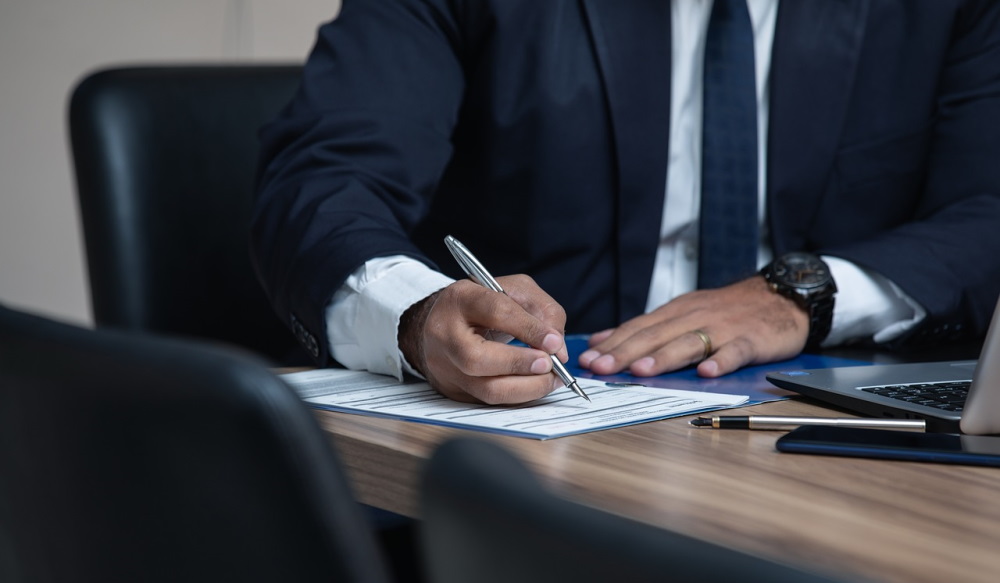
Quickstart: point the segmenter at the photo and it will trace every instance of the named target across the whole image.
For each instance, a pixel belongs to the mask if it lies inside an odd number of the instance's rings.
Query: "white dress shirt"
[[[647,312],[696,288],[700,183],[702,95],[702,65],[712,0],[672,0],[672,49],[669,154],[660,240],[646,308]],[[331,356],[346,367],[401,377],[403,370],[415,373],[397,349],[397,330],[401,314],[414,303],[454,281],[410,258],[400,256],[372,259],[352,274],[332,299],[326,314]],[[855,338],[873,336],[878,343],[893,339],[923,319],[925,311],[888,279],[836,257],[825,257],[839,289],[836,297],[832,330],[824,345],[836,345]],[[758,248],[758,267],[765,265],[772,259],[765,218],[766,152],[770,58],[779,0],[747,0],[755,36],[756,76],[758,99],[759,218],[761,238]]]

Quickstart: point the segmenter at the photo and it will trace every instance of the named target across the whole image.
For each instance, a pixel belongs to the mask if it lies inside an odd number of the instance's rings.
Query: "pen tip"
[[[592,401],[589,396],[582,390],[577,381],[574,379],[566,385],[572,391],[579,396],[585,399],[589,402],[593,402]]]
[[[690,424],[694,426],[712,426],[712,421],[710,418],[702,417],[698,417],[691,420]]]

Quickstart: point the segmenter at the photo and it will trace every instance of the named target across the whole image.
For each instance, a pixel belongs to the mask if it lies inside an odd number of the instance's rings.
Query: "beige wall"
[[[335,15],[340,0],[0,0],[0,303],[79,323],[91,323],[85,264],[66,136],[66,103],[71,89],[87,71],[113,64],[166,61],[303,60],[312,43],[317,25]]]

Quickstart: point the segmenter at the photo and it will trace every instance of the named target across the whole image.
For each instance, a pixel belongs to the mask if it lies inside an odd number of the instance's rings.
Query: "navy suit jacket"
[[[659,235],[667,165],[670,88],[670,2],[662,0],[345,0],[338,19],[322,27],[305,70],[301,90],[279,118],[262,132],[263,160],[252,245],[257,270],[277,310],[321,362],[327,360],[323,309],[347,275],[371,257],[405,254],[461,278],[441,239],[448,233],[460,238],[497,274],[528,273],[567,309],[569,332],[591,332],[618,324],[644,310]],[[767,171],[767,216],[774,253],[803,250],[838,256],[887,276],[929,311],[929,318],[907,341],[939,341],[984,331],[1000,287],[1000,3],[987,0],[782,0],[778,13],[771,66]]]

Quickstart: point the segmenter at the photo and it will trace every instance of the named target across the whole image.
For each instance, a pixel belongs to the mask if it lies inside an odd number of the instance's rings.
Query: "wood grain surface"
[[[514,452],[560,495],[594,507],[761,556],[876,581],[897,582],[996,582],[1000,576],[1000,468],[991,468],[778,453],[773,445],[782,432],[693,428],[686,417],[544,441],[510,437],[318,410],[317,416],[346,465],[360,501],[410,516],[419,516],[419,482],[422,465],[439,443],[456,436],[494,440]],[[747,407],[738,414],[839,415],[825,409],[796,399]]]

